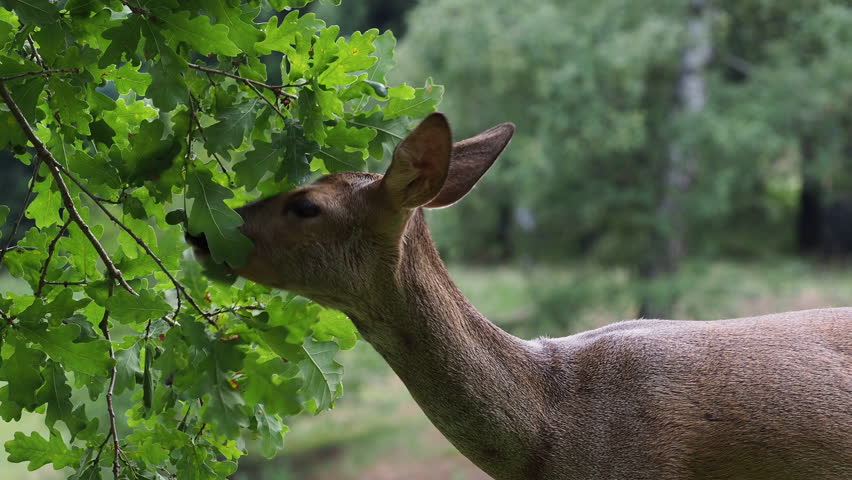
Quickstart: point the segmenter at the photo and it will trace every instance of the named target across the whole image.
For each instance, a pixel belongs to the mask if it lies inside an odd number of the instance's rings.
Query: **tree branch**
[[[210,318],[209,314],[203,310],[189,294],[184,286],[171,274],[158,257],[144,241],[122,222],[99,201],[95,195],[72,174],[60,164],[55,164],[60,172],[64,174],[76,184],[86,195],[90,197],[98,208],[113,222],[133,238],[135,242],[143,248],[148,256],[157,264],[160,269],[169,279],[173,284],[180,295],[182,294],[193,307],[197,311],[212,325],[218,327]]]
[[[88,225],[82,218],[77,210],[67,186],[64,181],[60,172],[64,167],[57,161],[35,133],[3,82],[0,82],[0,94],[27,137],[36,150],[40,159],[46,163],[57,185],[65,207],[68,211],[71,218],[79,226],[106,266],[110,275],[116,279],[122,287],[135,296],[139,296],[132,287],[128,284]]]
[[[48,76],[52,74],[59,73],[79,73],[79,69],[74,68],[72,69],[52,69],[37,71],[26,72],[7,76],[0,76],[0,82],[3,82],[16,79],[30,76],[43,75]]]
[[[111,339],[108,321],[110,314],[110,310],[105,308],[103,316],[99,326],[105,338],[109,343],[109,355],[113,365],[110,375],[110,380],[107,392],[106,397],[110,426],[110,433],[112,437],[114,449],[113,469],[114,478],[118,480],[120,471],[119,458],[121,452],[116,425],[116,416],[113,404],[113,396],[117,373],[117,368],[115,364],[115,354]],[[114,292],[114,280],[109,273],[108,296],[111,297]]]
[[[277,97],[282,95],[294,99],[298,98],[296,95],[283,91],[284,88],[293,87],[301,87],[306,84],[270,85],[265,83],[244,77],[224,71],[190,63],[188,66],[193,69],[209,73],[212,73],[232,78],[240,81],[248,85],[252,85],[272,91]]]

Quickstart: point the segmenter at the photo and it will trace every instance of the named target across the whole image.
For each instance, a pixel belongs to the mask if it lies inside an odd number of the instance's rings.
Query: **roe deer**
[[[256,245],[248,263],[235,273],[263,284],[293,291],[348,314],[366,340],[385,358],[434,425],[467,457],[495,479],[518,480],[555,479],[690,480],[694,479],[779,480],[852,479],[852,308],[799,311],[752,318],[706,321],[629,320],[565,338],[523,340],[506,333],[483,317],[455,287],[433,244],[421,209],[447,207],[464,197],[504,149],[514,132],[513,124],[501,124],[473,138],[453,144],[447,119],[441,114],[431,114],[399,144],[385,175],[349,172],[325,176],[314,183],[240,208],[245,223],[242,230]],[[202,256],[207,248],[203,239],[188,237]]]

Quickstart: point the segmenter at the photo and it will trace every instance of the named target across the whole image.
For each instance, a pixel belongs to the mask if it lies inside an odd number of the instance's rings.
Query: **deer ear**
[[[440,192],[447,178],[452,147],[452,139],[449,123],[443,114],[433,113],[421,122],[395,149],[392,161],[382,180],[382,187],[389,195],[395,207],[412,209],[426,204]]]
[[[453,147],[449,167],[449,173],[441,191],[424,207],[429,208],[442,208],[453,204],[465,196],[491,166],[510,141],[515,131],[515,126],[511,123],[505,123],[494,127],[474,137],[456,143]]]

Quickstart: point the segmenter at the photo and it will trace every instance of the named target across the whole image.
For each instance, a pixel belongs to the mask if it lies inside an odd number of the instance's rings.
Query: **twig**
[[[70,286],[77,286],[88,285],[88,281],[46,281],[44,285],[59,285],[67,287]]]
[[[113,405],[113,396],[117,373],[117,368],[115,364],[115,354],[111,339],[108,322],[110,314],[110,310],[105,308],[103,316],[99,326],[105,338],[108,342],[109,351],[109,355],[113,365],[110,375],[110,381],[106,396],[107,405],[110,424],[110,431],[112,436],[114,448],[113,469],[114,478],[118,480],[120,471],[119,462],[119,457],[121,452],[116,425],[116,416]],[[111,297],[114,292],[115,280],[111,275],[108,278],[108,296]]]
[[[132,13],[146,17],[152,19],[156,18],[149,11],[136,5],[131,4],[128,0],[121,0],[121,3],[128,7]]]
[[[277,96],[282,95],[294,99],[298,98],[297,96],[283,90],[284,88],[295,87],[301,87],[307,84],[297,84],[271,85],[224,71],[190,63],[188,66],[193,69],[205,72],[218,74],[238,80],[248,85],[249,84],[272,91]]]
[[[190,107],[191,123],[193,123],[197,126],[202,138],[206,143],[207,139],[203,126],[201,124],[197,114],[195,106],[198,102],[190,92],[189,99]],[[217,153],[214,152],[210,155],[215,159],[221,170],[227,177],[229,184],[233,183],[230,174]]]
[[[119,281],[122,287],[135,296],[139,296],[126,281],[88,225],[82,218],[77,210],[72,197],[60,173],[64,168],[53,156],[35,133],[3,82],[0,82],[0,94],[26,135],[37,151],[39,158],[46,163],[57,185],[65,207],[68,211],[70,216],[78,225],[94,248],[106,266],[110,275]]]
[[[48,246],[47,257],[43,264],[37,288],[33,295],[36,297],[40,297],[43,289],[45,285],[49,284],[53,285],[61,283],[59,282],[48,282],[45,280],[49,265],[51,261],[57,244],[59,240],[67,230],[72,220],[70,217],[62,226],[59,231]],[[69,282],[62,282],[67,287]]]
[[[29,76],[44,75],[48,76],[52,74],[59,73],[78,73],[81,71],[75,67],[71,69],[52,69],[37,71],[26,72],[7,76],[0,76],[0,82],[3,82],[25,77]]]
[[[185,429],[187,420],[191,411],[191,405],[188,401],[187,404],[187,410],[184,416],[179,424],[177,428],[177,430],[183,432]]]
[[[0,264],[2,264],[3,259],[7,251],[11,250],[10,246],[17,232],[18,227],[22,221],[30,200],[36,181],[41,163],[41,159],[38,157],[34,163],[33,170],[30,181],[21,210],[17,219],[13,226],[13,227],[5,246],[0,253]]]
[[[98,452],[95,458],[92,463],[94,464],[92,465],[98,465],[101,454],[106,444],[112,436],[113,433],[111,429],[105,438],[98,448]]]

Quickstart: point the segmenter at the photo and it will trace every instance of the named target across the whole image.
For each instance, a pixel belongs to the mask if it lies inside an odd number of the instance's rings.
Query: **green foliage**
[[[646,262],[658,238],[666,235],[666,221],[657,217],[671,146],[677,145],[694,151],[695,167],[683,207],[690,254],[758,255],[790,247],[803,169],[811,170],[825,188],[848,192],[852,182],[849,165],[850,86],[837,80],[851,75],[852,13],[849,2],[836,0],[776,1],[748,0],[709,2],[713,57],[705,73],[707,102],[701,114],[685,115],[675,101],[683,53],[690,46],[684,31],[689,17],[688,2],[557,0],[442,0],[421,4],[408,15],[415,20],[400,47],[400,72],[412,79],[429,75],[454,86],[444,107],[458,138],[474,134],[498,122],[511,121],[519,125],[512,144],[473,195],[450,210],[435,212],[430,221],[440,248],[456,258],[493,258],[501,227],[511,227],[507,237],[524,257],[581,257],[634,269]],[[502,208],[525,210],[535,218],[535,232],[527,232],[496,213]],[[800,151],[803,137],[811,137],[816,149],[809,166]]]
[[[263,455],[272,456],[283,446],[287,417],[330,409],[343,394],[343,369],[335,354],[354,346],[358,335],[347,317],[298,297],[232,278],[226,267],[242,265],[253,246],[239,231],[241,219],[232,206],[294,187],[320,173],[365,168],[371,155],[381,157],[422,116],[434,110],[444,89],[428,81],[423,88],[387,85],[386,75],[394,67],[394,35],[373,29],[344,38],[310,12],[261,12],[263,2],[203,0],[175,2],[29,0],[4,2],[0,10],[0,88],[10,95],[0,105],[0,149],[12,149],[21,161],[37,170],[26,217],[36,222],[15,246],[0,254],[8,272],[29,284],[29,294],[0,293],[0,416],[7,421],[20,419],[23,411],[42,413],[49,436],[18,434],[4,446],[10,461],[72,469],[71,479],[99,479],[117,467],[119,479],[224,478],[234,472],[248,436],[259,438]],[[191,234],[204,234],[224,280],[212,282],[185,252],[180,225]],[[310,4],[310,0],[268,2],[280,11]],[[7,206],[0,206],[0,225],[14,217]]]

